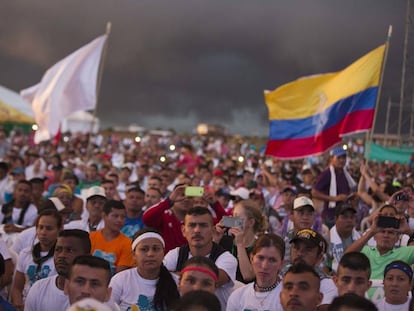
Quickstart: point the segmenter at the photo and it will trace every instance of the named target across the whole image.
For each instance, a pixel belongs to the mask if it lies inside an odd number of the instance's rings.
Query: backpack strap
[[[181,271],[183,267],[185,262],[188,260],[189,252],[189,248],[188,244],[184,245],[179,248],[178,258],[177,260],[176,271]]]

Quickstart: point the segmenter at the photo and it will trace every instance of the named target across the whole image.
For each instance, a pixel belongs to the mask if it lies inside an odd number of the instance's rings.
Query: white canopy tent
[[[68,117],[64,119],[62,123],[61,128],[62,133],[69,131],[73,133],[87,133],[89,132],[96,133],[99,131],[99,127],[100,123],[98,118],[93,116],[91,113],[84,111],[77,111]]]

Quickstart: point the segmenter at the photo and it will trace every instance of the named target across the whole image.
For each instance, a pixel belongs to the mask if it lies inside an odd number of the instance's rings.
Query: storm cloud
[[[0,84],[17,91],[39,82],[45,70],[59,60],[104,32],[107,20],[113,22],[97,111],[104,126],[135,123],[150,128],[171,128],[189,132],[200,122],[224,125],[234,134],[250,134],[267,135],[268,127],[267,111],[263,97],[263,90],[272,89],[301,76],[318,73],[338,71],[385,41],[388,26],[393,25],[393,33],[385,75],[377,128],[383,129],[385,108],[388,98],[398,102],[401,78],[406,0],[291,0],[287,1],[265,0],[220,0],[175,0],[171,1],[151,0],[73,0],[69,1],[55,0],[15,0],[0,2]]]

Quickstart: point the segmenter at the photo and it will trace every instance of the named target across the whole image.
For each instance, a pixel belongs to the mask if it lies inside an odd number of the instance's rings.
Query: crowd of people
[[[361,144],[351,143],[335,147],[324,155],[289,161],[281,161],[264,155],[261,147],[236,138],[192,135],[141,135],[136,141],[112,135],[71,135],[67,133],[55,140],[34,145],[29,135],[0,129],[0,310],[38,311],[59,310],[215,310],[284,310],[414,310],[412,291],[414,253],[414,163],[364,162]]]

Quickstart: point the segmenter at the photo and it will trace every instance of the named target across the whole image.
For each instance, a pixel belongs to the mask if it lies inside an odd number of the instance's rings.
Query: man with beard
[[[185,216],[184,224],[182,227],[183,234],[188,242],[188,244],[174,249],[168,252],[165,256],[163,262],[166,268],[170,271],[180,272],[183,268],[185,262],[190,258],[196,256],[201,256],[210,258],[216,264],[219,269],[216,294],[221,302],[224,311],[229,296],[233,287],[237,268],[237,261],[235,257],[225,250],[219,245],[213,242],[213,237],[214,227],[213,218],[208,208],[196,206],[189,210]]]
[[[324,293],[322,303],[321,301],[321,306],[330,304],[331,302],[338,294],[335,284],[331,278],[318,268],[322,260],[327,249],[327,242],[319,233],[310,229],[304,229],[297,232],[291,242],[292,245],[290,250],[291,258],[291,262],[293,265],[297,263],[304,263],[315,269],[320,278],[320,284],[321,292]]]
[[[69,305],[69,299],[64,293],[64,284],[69,275],[69,271],[73,261],[77,256],[89,254],[91,249],[91,243],[89,238],[89,234],[86,231],[75,229],[65,230],[60,232],[56,243],[54,255],[54,262],[56,270],[58,274],[38,281],[31,287],[25,302],[25,311],[46,311],[65,310]]]

